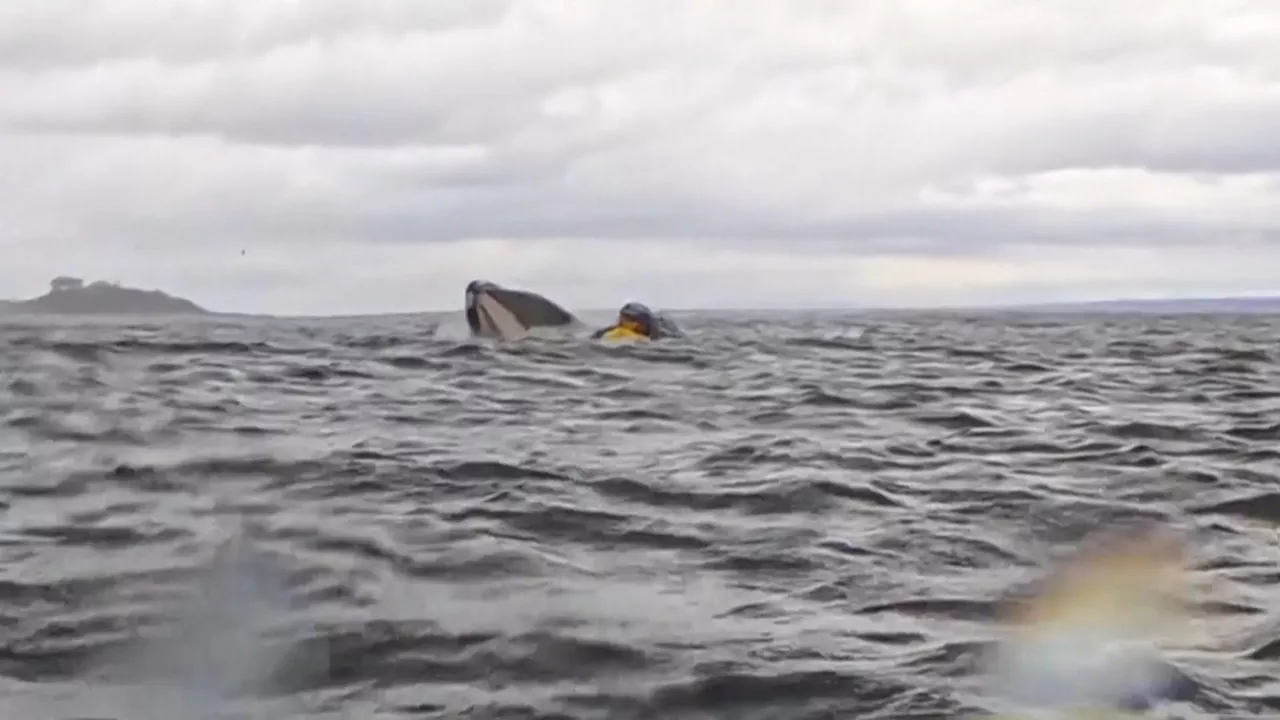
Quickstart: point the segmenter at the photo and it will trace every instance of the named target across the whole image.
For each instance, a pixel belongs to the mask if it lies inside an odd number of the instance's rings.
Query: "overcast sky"
[[[316,314],[458,308],[466,281],[480,277],[541,292],[571,307],[614,307],[631,298],[662,307],[919,305],[1280,291],[1280,4],[1272,0],[509,0],[3,0],[0,11],[0,298],[38,295],[59,272],[163,289],[219,310]]]

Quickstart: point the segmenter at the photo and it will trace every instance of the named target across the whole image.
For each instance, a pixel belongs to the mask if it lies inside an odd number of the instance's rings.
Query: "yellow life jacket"
[[[623,322],[612,328],[601,337],[602,340],[621,341],[649,340],[649,337],[636,325],[629,322]]]

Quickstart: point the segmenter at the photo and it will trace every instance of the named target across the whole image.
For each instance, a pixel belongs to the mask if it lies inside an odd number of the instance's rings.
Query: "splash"
[[[465,322],[452,317],[438,323],[431,332],[431,337],[435,339],[457,341],[459,342],[471,339],[471,333]]]
[[[280,632],[284,614],[290,607],[283,580],[267,561],[267,557],[240,533],[221,544],[178,610],[173,627],[160,638],[154,638],[127,658],[116,658],[139,669],[145,677],[146,695],[134,703],[132,716],[154,718],[186,717],[195,720],[223,720],[244,715],[234,709],[239,700],[253,701],[252,694],[270,685],[271,679],[279,671],[297,638]]]
[[[1132,717],[1169,697],[1181,676],[1162,659],[1164,649],[1189,627],[1188,599],[1190,588],[1186,567],[1186,552],[1181,537],[1167,528],[1145,528],[1140,531],[1106,535],[1046,579],[1039,593],[1016,607],[1006,618],[1006,633],[992,660],[995,696],[1015,706],[1020,714],[1049,711],[1056,717]]]

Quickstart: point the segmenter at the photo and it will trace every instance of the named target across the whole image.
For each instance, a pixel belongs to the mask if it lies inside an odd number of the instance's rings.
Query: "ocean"
[[[459,320],[409,316],[315,320],[73,321],[0,324],[0,704],[4,717],[41,719],[262,718],[678,719],[961,718],[988,712],[981,663],[1007,594],[1097,528],[1146,518],[1174,522],[1191,530],[1196,571],[1212,596],[1200,608],[1211,639],[1170,659],[1196,683],[1191,705],[1212,716],[1270,717],[1280,705],[1275,599],[1280,555],[1280,317],[1264,316],[834,313],[678,315],[691,340],[620,348],[547,337],[500,347],[463,338]]]

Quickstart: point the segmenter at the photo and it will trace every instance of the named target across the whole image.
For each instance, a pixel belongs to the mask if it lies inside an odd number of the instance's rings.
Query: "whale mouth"
[[[536,327],[559,327],[571,325],[576,321],[573,315],[551,301],[535,293],[504,288],[486,281],[474,281],[467,286],[465,297],[465,312],[472,335],[508,339],[520,337]]]
[[[466,285],[465,294],[465,308],[469,311],[473,310],[478,304],[480,294],[488,289],[497,287],[494,283],[484,280],[473,280]]]
[[[531,325],[523,320],[512,306],[503,302],[503,298],[492,290],[483,290],[475,293],[472,308],[476,321],[472,328],[473,333],[507,339],[513,339],[526,333]]]

